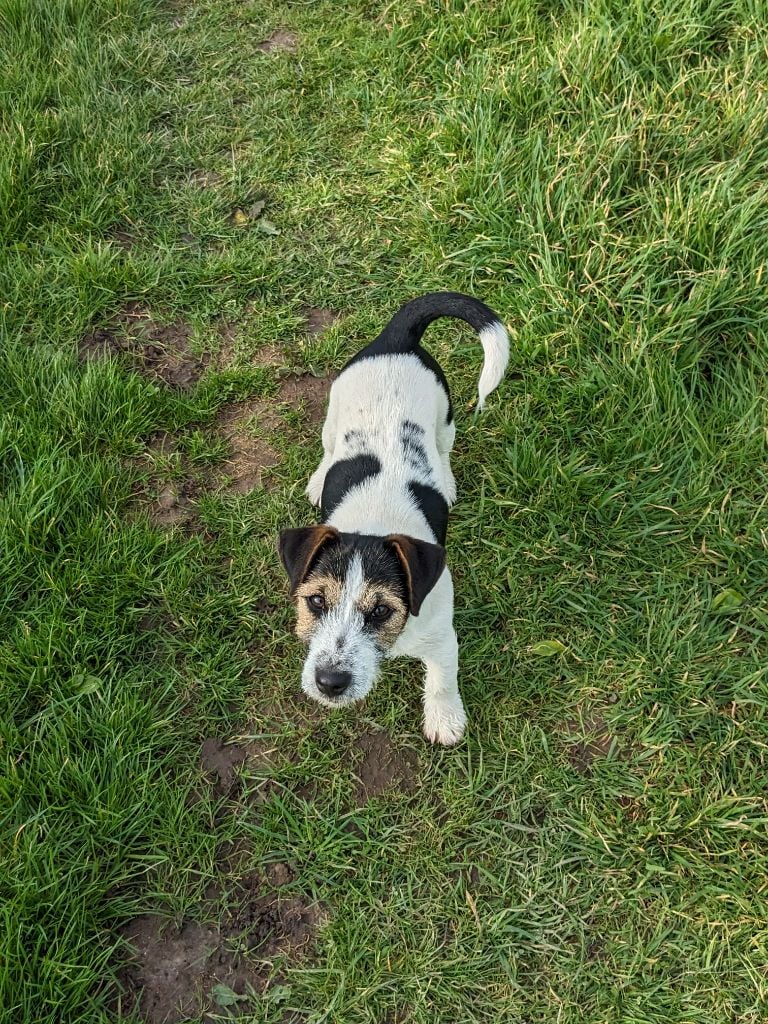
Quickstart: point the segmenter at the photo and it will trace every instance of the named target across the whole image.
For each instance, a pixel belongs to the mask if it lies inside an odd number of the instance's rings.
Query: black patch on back
[[[413,435],[422,436],[425,434],[425,430],[423,426],[409,419],[405,419],[402,424],[402,430]]]
[[[401,423],[400,440],[406,463],[413,469],[418,471],[429,480],[433,477],[427,453],[422,440],[425,432],[423,427],[413,421],[406,419]]]
[[[431,528],[437,542],[444,546],[446,541],[449,506],[444,497],[432,486],[421,484],[415,481],[409,481],[408,488],[410,493],[427,522]]]
[[[325,477],[321,500],[321,511],[325,522],[351,489],[363,483],[369,478],[378,474],[381,470],[381,461],[373,454],[361,454],[338,462],[329,469]]]
[[[371,454],[371,446],[368,434],[364,431],[356,429],[349,429],[344,434],[343,439],[348,459],[354,456],[367,455]],[[375,430],[372,436],[376,436]]]
[[[401,343],[395,338],[382,333],[374,342],[368,345],[349,360],[342,369],[342,373],[350,366],[363,360],[388,355],[401,355],[406,354],[415,356],[436,378],[446,395],[448,402],[448,407],[446,423],[450,424],[453,420],[454,416],[449,384],[441,367],[431,354],[420,346],[414,347],[404,354]]]

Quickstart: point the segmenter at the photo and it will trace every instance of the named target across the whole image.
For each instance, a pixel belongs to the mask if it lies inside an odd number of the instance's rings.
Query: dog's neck
[[[385,536],[397,533],[431,542],[435,540],[423,517],[416,508],[405,505],[393,495],[388,501],[384,495],[375,505],[359,503],[344,505],[335,510],[327,520],[327,524],[334,527],[341,532],[355,533],[367,536]],[[366,514],[360,514],[364,507]]]

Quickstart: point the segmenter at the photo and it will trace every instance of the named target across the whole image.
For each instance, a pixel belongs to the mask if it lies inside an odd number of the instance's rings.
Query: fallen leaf
[[[87,674],[82,674],[73,677],[72,681],[76,687],[76,692],[77,696],[83,696],[92,693],[97,692],[101,686],[101,682],[100,678]]]
[[[726,613],[737,609],[744,601],[744,597],[739,592],[732,588],[727,588],[719,593],[713,600],[711,606],[711,611]]]
[[[557,640],[545,640],[537,643],[532,646],[531,650],[534,655],[541,657],[553,657],[566,652],[566,646]]]
[[[239,1001],[248,1000],[248,995],[239,995],[226,985],[219,983],[214,986],[211,992],[212,997],[217,1004],[222,1007],[228,1007],[234,1005]]]
[[[268,235],[280,235],[280,229],[271,221],[265,218],[262,218],[257,221],[257,226],[260,231]]]
[[[268,989],[262,996],[262,1002],[280,1003],[285,1001],[290,997],[292,989],[291,986],[277,984]]]
[[[254,220],[260,217],[266,206],[266,200],[262,199],[251,205],[247,210],[248,217]]]
[[[249,223],[249,217],[241,208],[237,208],[230,214],[230,220],[232,224],[241,227]]]

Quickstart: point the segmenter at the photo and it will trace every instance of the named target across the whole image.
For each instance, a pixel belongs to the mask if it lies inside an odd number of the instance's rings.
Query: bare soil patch
[[[195,503],[200,491],[199,482],[190,475],[179,476],[173,475],[176,467],[186,470],[185,458],[179,449],[176,437],[169,432],[158,432],[147,441],[147,454],[144,458],[150,467],[151,473],[147,488],[136,490],[136,500],[147,512],[152,523],[158,527],[167,528],[179,525],[192,526],[196,520]]]
[[[299,694],[286,694],[282,699],[260,704],[255,719],[251,721],[241,735],[225,739],[209,736],[201,746],[201,769],[213,788],[214,796],[227,798],[231,803],[228,813],[247,814],[249,808],[260,808],[277,792],[289,790],[298,798],[308,801],[315,800],[315,780],[306,783],[291,777],[291,767],[300,761],[299,744],[301,737],[315,733],[325,716],[320,706]],[[254,659],[258,664],[259,652],[254,652]],[[194,797],[199,798],[199,790]]]
[[[177,929],[158,915],[145,915],[130,922],[122,933],[135,954],[121,972],[127,998],[121,1007],[126,1017],[138,1006],[141,1017],[152,1024],[164,1024],[196,1017],[204,1007],[210,1007],[213,1001],[212,990],[215,983],[223,983],[240,995],[259,984],[258,974],[248,966],[242,971],[229,951],[219,952],[220,938],[216,926],[187,922]]]
[[[217,858],[217,866],[224,875],[238,877],[248,872],[253,856],[252,846],[249,840],[241,837],[235,840],[225,840],[219,848]],[[215,882],[210,894],[206,894],[206,898],[216,898],[220,891],[220,888]]]
[[[121,248],[127,251],[133,249],[136,244],[136,240],[134,236],[130,231],[116,227],[108,234],[108,239]]]
[[[255,399],[227,405],[221,409],[214,424],[217,432],[229,442],[230,451],[224,463],[224,472],[229,479],[228,490],[236,494],[248,493],[261,485],[264,471],[278,464],[280,460],[278,453],[269,442],[255,435],[256,428],[265,433],[272,434],[281,420],[269,400]]]
[[[189,179],[192,184],[201,188],[213,188],[222,184],[224,180],[222,175],[218,172],[213,170],[208,170],[200,168],[196,168],[190,174]]]
[[[302,313],[306,320],[305,331],[312,336],[318,336],[323,333],[339,319],[340,315],[338,312],[330,308],[316,307],[307,306],[302,308]]]
[[[302,895],[285,890],[296,881],[295,865],[280,861],[268,865],[261,871],[249,871],[250,843],[242,840],[222,846],[218,858],[219,878],[206,889],[199,919],[174,922],[157,914],[145,914],[126,924],[121,933],[132,951],[119,973],[124,992],[119,1008],[124,1017],[135,1013],[148,1024],[170,1024],[202,1016],[205,1022],[246,1015],[272,979],[278,980],[282,962],[307,955],[323,916],[322,909]],[[263,771],[268,785],[276,751],[269,738],[257,736],[227,743],[217,737],[208,737],[201,746],[201,766],[219,796],[232,799],[238,795],[241,769],[247,766]],[[232,1004],[225,1008],[219,1001],[223,990],[216,986],[224,986],[224,998]],[[245,998],[232,1000],[231,993]]]
[[[286,788],[279,778],[282,769],[298,762],[301,737],[315,736],[322,731],[328,713],[318,704],[299,692],[297,679],[297,692],[283,694],[280,699],[260,704],[244,735],[228,743],[212,738],[205,741],[202,752],[203,768],[214,781],[216,795],[239,796],[237,778],[241,771],[248,783],[247,805],[262,805],[276,790]],[[418,755],[410,749],[398,749],[385,731],[371,729],[360,736],[351,750],[355,783],[355,805],[362,806],[373,797],[388,792],[414,793],[418,776]],[[305,783],[295,780],[288,785],[294,795],[310,802],[316,798],[315,780]]]
[[[328,395],[334,377],[321,378],[306,374],[286,377],[281,384],[278,401],[282,403],[297,407],[303,411],[308,424],[315,425],[323,423]]]
[[[156,498],[149,503],[148,509],[151,520],[158,526],[167,527],[190,522],[194,515],[193,503],[198,491],[196,484],[192,480],[185,479],[180,481],[168,483],[164,486]]]
[[[277,898],[270,884],[259,874],[255,873],[240,880],[229,896],[230,905],[223,924],[226,934],[240,939],[248,950],[258,954],[261,958],[271,958],[282,951],[299,949],[310,940],[320,918],[319,908],[300,898]]]
[[[154,458],[168,458],[178,452],[178,444],[176,436],[172,433],[167,431],[159,431],[151,435],[147,443],[147,449],[150,455]]]
[[[249,795],[249,804],[263,804],[276,788],[272,778],[281,755],[276,744],[266,737],[255,736],[242,742],[234,738],[230,743],[216,737],[209,737],[202,744],[200,757],[202,770],[212,783],[214,794],[219,797],[238,798],[241,790],[241,769],[246,768],[249,774],[257,777],[260,783]]]
[[[356,792],[356,805],[361,806],[370,799],[387,791],[393,790],[411,794],[415,789],[417,766],[417,758],[414,752],[407,750],[397,750],[388,735],[382,731],[372,731],[363,734],[358,741],[359,759],[354,771],[358,781]]]
[[[285,352],[278,346],[273,344],[264,347],[252,356],[250,360],[251,365],[280,368],[285,363]]]
[[[608,757],[615,742],[615,738],[611,733],[605,720],[598,711],[586,713],[580,718],[566,720],[562,727],[566,737],[568,759],[574,769],[582,775],[590,775],[594,762]]]
[[[294,867],[290,864],[281,862],[276,862],[268,865],[265,869],[266,877],[273,886],[278,887],[287,885],[294,881],[296,874]]]
[[[282,405],[301,411],[308,425],[315,426],[323,422],[330,380],[309,375],[292,375],[283,379],[278,394],[271,399],[253,399],[226,405],[220,410],[214,425],[215,430],[228,441],[230,452],[223,464],[224,474],[228,479],[226,490],[236,494],[244,494],[265,485],[265,472],[280,462],[280,456],[270,440],[284,424]],[[217,473],[220,483],[221,473]]]
[[[249,353],[245,360],[238,359],[237,344],[239,325],[233,322],[225,322],[220,325],[218,332],[221,339],[220,348],[216,359],[217,367],[223,371],[241,362],[245,365],[279,368],[285,365],[286,355],[283,349],[277,344],[271,344],[263,347],[255,353]]]
[[[234,402],[223,406],[212,424],[202,428],[226,440],[229,453],[218,462],[195,466],[179,442],[179,438],[168,432],[161,432],[149,438],[143,458],[149,471],[147,482],[136,491],[136,503],[142,505],[155,525],[162,528],[178,526],[194,529],[197,521],[196,504],[201,495],[211,492],[226,492],[240,496],[269,486],[268,471],[281,462],[275,436],[284,431],[289,441],[298,434],[296,418],[287,419],[288,412],[298,412],[300,421],[314,429],[323,421],[330,379],[306,375],[289,375],[283,379],[275,396]],[[120,339],[107,331],[91,337],[89,350],[121,352]],[[282,362],[282,356],[276,348],[263,351],[266,366]],[[256,611],[266,612],[267,606]]]
[[[191,327],[186,323],[160,324],[153,320],[150,314],[135,303],[130,303],[109,325],[98,328],[82,338],[79,347],[79,357],[83,362],[118,356],[126,357],[135,369],[153,379],[160,380],[168,386],[180,390],[186,390],[200,378],[208,362],[208,356],[193,354],[190,343]]]
[[[308,336],[317,337],[323,334],[341,316],[338,312],[329,308],[305,306],[300,309],[304,320],[304,331]],[[237,340],[239,325],[235,322],[223,322],[219,328],[221,343],[220,349],[215,361],[219,369],[226,369],[238,363]],[[286,349],[278,343],[272,343],[264,346],[255,353],[249,352],[246,358],[241,360],[245,365],[280,368],[286,366],[287,358]]]
[[[219,369],[226,369],[230,367],[235,360],[236,343],[238,331],[238,325],[233,322],[223,321],[218,324],[218,334],[221,340],[219,351],[216,357],[216,364]]]
[[[136,1010],[148,1024],[170,1024],[202,1015],[205,1021],[220,1019],[228,1012],[217,1004],[217,986],[223,986],[240,996],[258,995],[265,990],[276,959],[301,955],[308,947],[321,921],[321,911],[317,906],[298,896],[281,897],[266,877],[254,874],[239,880],[219,895],[218,923],[183,922],[179,927],[156,914],[143,915],[128,923],[122,934],[134,952],[122,971],[122,981],[127,994],[122,1007],[125,1014]],[[250,999],[235,1001],[228,1009],[236,1016],[248,1013]]]
[[[296,53],[298,46],[298,35],[290,30],[284,29],[278,29],[268,37],[258,43],[256,48],[261,51],[267,53],[279,52]]]
[[[247,750],[235,743],[228,744],[216,737],[210,737],[203,742],[201,750],[201,762],[203,770],[213,781],[214,793],[218,796],[231,796],[237,791],[237,770],[247,758]]]

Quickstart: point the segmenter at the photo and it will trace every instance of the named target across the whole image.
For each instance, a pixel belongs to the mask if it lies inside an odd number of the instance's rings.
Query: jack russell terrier
[[[382,659],[408,655],[425,663],[423,730],[428,740],[449,746],[459,742],[467,717],[458,688],[458,644],[453,625],[453,586],[444,551],[449,507],[457,498],[449,457],[456,433],[448,383],[437,361],[420,346],[424,330],[436,318],[451,317],[467,321],[479,334],[485,357],[478,385],[478,410],[504,377],[509,355],[508,335],[499,317],[480,301],[456,292],[426,294],[402,306],[377,338],[352,358],[334,381],[322,434],[323,456],[305,491],[311,502],[321,509],[322,525],[282,530],[277,545],[297,608],[297,635],[309,645],[302,675],[302,689],[321,704],[336,708],[364,699],[374,685]]]

